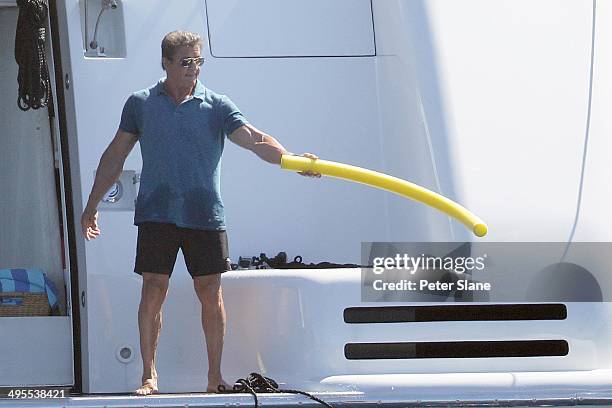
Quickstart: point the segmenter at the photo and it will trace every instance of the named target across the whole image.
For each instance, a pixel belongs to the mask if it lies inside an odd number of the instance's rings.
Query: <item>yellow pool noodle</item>
[[[394,193],[431,206],[455,218],[468,227],[476,236],[481,237],[485,236],[488,230],[486,224],[478,217],[462,206],[443,196],[418,185],[396,177],[351,165],[318,159],[310,159],[305,157],[288,155],[281,155],[281,168],[292,171],[301,172],[309,171],[319,173],[323,175],[344,179],[364,184],[389,191]]]

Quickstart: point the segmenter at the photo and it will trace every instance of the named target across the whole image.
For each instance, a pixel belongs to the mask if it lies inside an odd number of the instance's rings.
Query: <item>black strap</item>
[[[328,408],[333,408],[331,405],[312,395],[304,391],[288,389],[279,389],[277,383],[272,379],[257,373],[252,373],[245,379],[238,379],[231,390],[227,390],[225,386],[219,384],[218,391],[221,393],[242,393],[247,392],[254,396],[255,403],[255,407],[258,408],[259,406],[257,397],[257,393],[287,393],[303,395],[323,405]]]
[[[266,263],[271,267],[277,269],[310,269],[317,268],[315,269],[338,268],[360,268],[360,265],[352,264],[343,264],[327,262],[322,262],[315,264],[313,263],[307,264],[303,262],[303,257],[299,255],[295,256],[292,262],[287,262],[287,256],[285,252],[281,252],[273,258],[266,257],[265,253],[261,253],[260,257],[255,259],[257,262]]]

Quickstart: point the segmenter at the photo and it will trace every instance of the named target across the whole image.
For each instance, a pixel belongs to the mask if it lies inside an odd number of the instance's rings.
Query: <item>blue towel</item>
[[[0,292],[18,292],[41,293],[46,293],[51,308],[57,307],[58,303],[57,293],[53,283],[45,275],[39,268],[30,268],[28,269],[0,269]],[[4,298],[4,303],[13,304],[21,304],[17,299],[8,299]]]

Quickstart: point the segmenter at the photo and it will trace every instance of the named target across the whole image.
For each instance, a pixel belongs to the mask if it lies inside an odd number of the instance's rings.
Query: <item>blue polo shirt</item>
[[[161,79],[156,85],[132,94],[126,102],[121,116],[120,129],[137,135],[140,144],[143,164],[134,220],[135,225],[145,222],[171,223],[181,227],[206,230],[225,230],[224,208],[220,193],[220,167],[225,138],[239,127],[248,123],[236,106],[226,96],[217,94],[203,86],[198,79],[193,95],[178,106],[166,92]]]

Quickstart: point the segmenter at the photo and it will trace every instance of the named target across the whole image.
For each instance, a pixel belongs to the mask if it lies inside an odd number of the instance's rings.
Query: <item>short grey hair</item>
[[[162,57],[172,60],[175,55],[178,48],[185,46],[191,47],[196,46],[202,47],[202,40],[201,36],[193,32],[177,30],[169,33],[163,38],[161,45]]]

